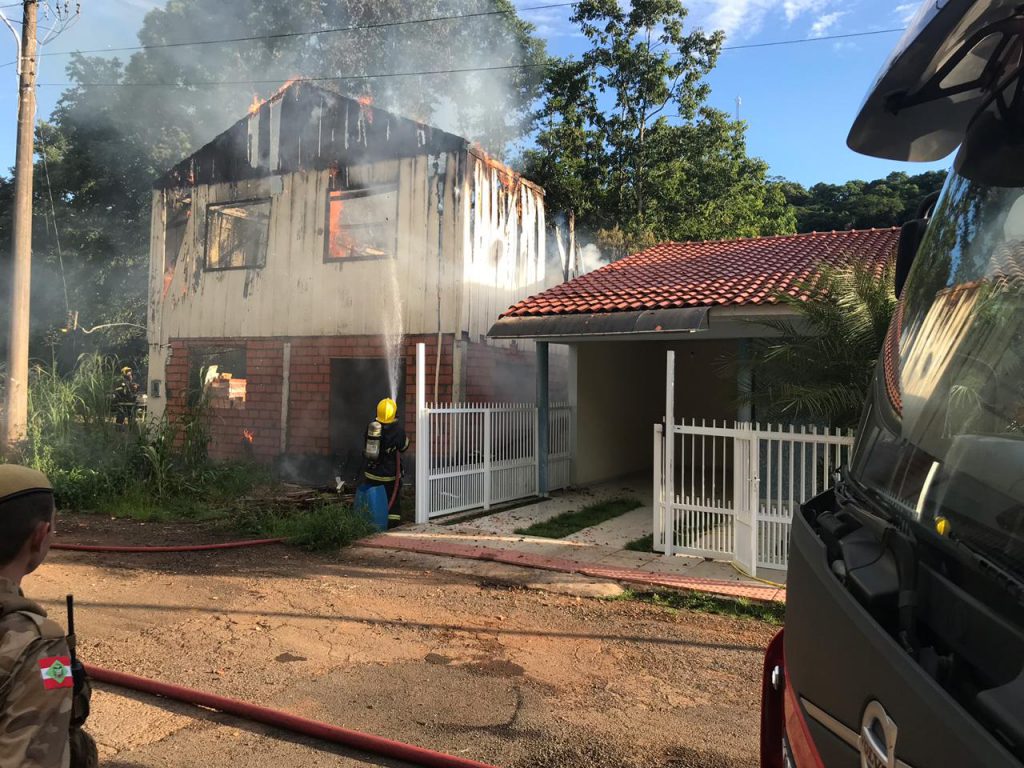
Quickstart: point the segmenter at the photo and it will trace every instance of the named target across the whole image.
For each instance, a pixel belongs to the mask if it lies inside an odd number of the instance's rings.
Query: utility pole
[[[25,438],[27,426],[28,391],[29,318],[31,275],[33,172],[36,70],[36,39],[38,0],[24,0],[22,34],[19,61],[20,73],[13,218],[10,323],[5,419],[2,448],[8,452]]]

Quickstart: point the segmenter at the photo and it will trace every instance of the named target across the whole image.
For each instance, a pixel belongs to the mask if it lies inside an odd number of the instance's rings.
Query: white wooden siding
[[[395,270],[406,334],[437,333],[439,304],[442,333],[468,332],[474,340],[485,334],[501,312],[515,302],[544,287],[543,193],[527,183],[500,184],[498,169],[467,151],[434,157],[422,155],[343,169],[348,187],[398,183],[397,250],[395,260],[357,260],[323,263],[330,171],[307,171],[255,180],[194,187],[183,248],[164,296],[164,246],[167,219],[165,197],[175,193],[159,191],[154,194],[150,283],[151,342],[164,343],[171,338],[272,337],[372,334],[382,333],[381,307],[393,294],[391,269]],[[214,203],[270,197],[271,217],[265,268],[204,271],[207,205]],[[438,212],[438,188],[435,164],[444,181],[443,212]]]

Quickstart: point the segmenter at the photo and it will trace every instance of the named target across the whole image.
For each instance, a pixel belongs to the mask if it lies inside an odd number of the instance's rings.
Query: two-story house
[[[252,457],[262,462],[309,455],[331,457],[354,473],[363,431],[379,398],[394,394],[409,432],[414,432],[414,351],[417,341],[428,345],[428,398],[435,401],[533,400],[532,347],[485,339],[492,321],[506,308],[560,278],[557,270],[545,269],[544,191],[493,159],[465,139],[308,83],[293,81],[159,179],[153,192],[148,319],[150,413],[178,420],[195,396],[206,392],[214,458]]]

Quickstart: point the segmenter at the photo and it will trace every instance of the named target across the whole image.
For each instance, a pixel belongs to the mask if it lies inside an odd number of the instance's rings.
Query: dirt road
[[[57,553],[23,587],[63,622],[62,597],[69,590],[76,594],[80,654],[87,662],[256,702],[309,717],[504,766],[635,768],[658,766],[721,768],[755,766],[761,654],[774,628],[753,621],[666,610],[634,602],[580,598],[511,586],[494,567],[480,575],[464,562],[355,548],[325,558],[276,547],[185,555],[96,555]],[[199,710],[103,687],[96,693],[90,729],[100,742],[104,766],[221,766],[394,765]],[[71,518],[60,523],[62,541],[157,544],[215,540],[216,534],[202,527],[144,525],[98,518]]]

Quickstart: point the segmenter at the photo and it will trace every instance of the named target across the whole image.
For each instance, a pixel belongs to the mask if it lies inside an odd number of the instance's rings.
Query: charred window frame
[[[247,396],[247,351],[244,347],[195,347],[190,350],[188,401],[190,408],[203,403],[212,408],[223,409],[237,409],[245,407]]]
[[[192,199],[191,190],[184,192],[172,189],[165,193],[165,226],[162,295],[166,296],[176,268],[185,247],[185,238],[192,211]]]
[[[324,253],[324,263],[336,263],[359,260],[373,260],[395,258],[397,251],[398,184],[394,183],[362,188],[329,190],[327,198],[326,229]]]
[[[266,198],[211,204],[207,206],[205,249],[205,269],[210,270],[249,269],[265,267],[269,238],[271,200]]]

